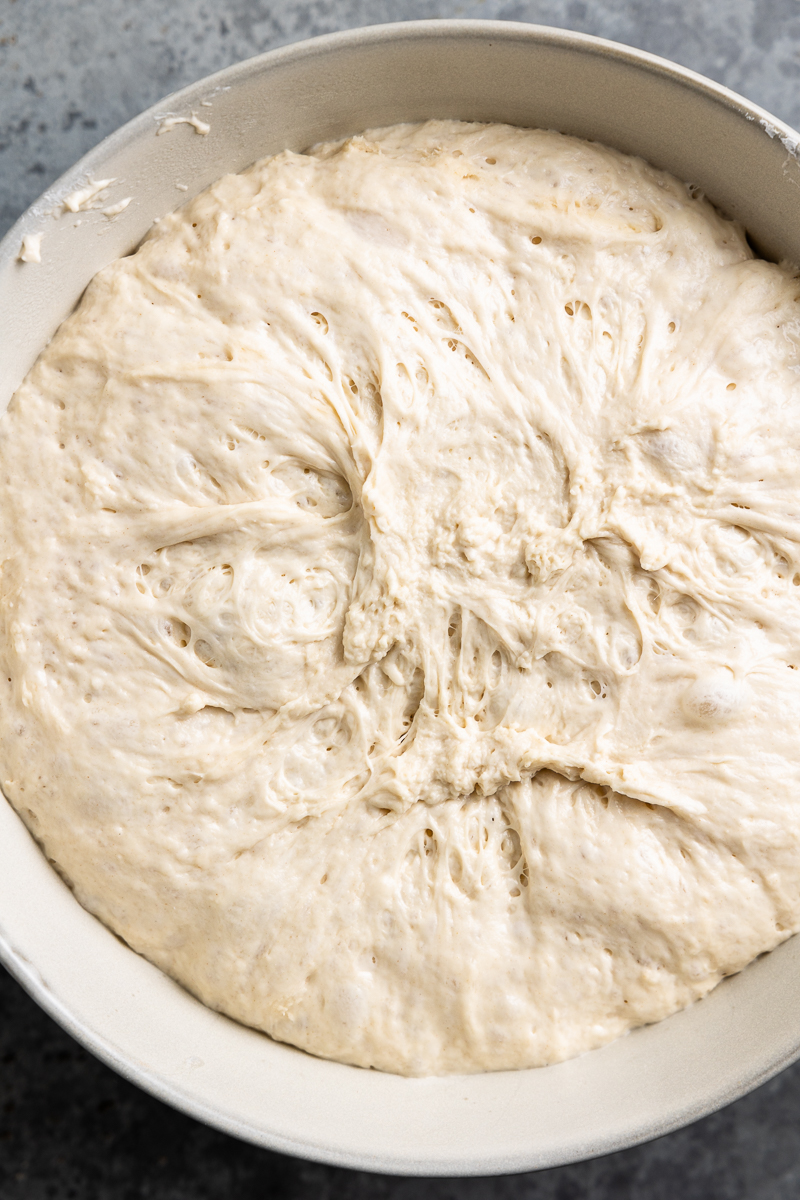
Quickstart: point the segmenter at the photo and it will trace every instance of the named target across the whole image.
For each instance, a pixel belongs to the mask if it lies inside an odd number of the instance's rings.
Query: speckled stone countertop
[[[724,1111],[658,1141],[594,1161],[542,1172],[491,1179],[401,1179],[321,1166],[256,1149],[210,1129],[160,1104],[105,1068],[52,1023],[0,967],[0,1200],[212,1200],[329,1200],[662,1200],[800,1200],[800,1063]],[[435,16],[519,20],[565,27],[615,39],[670,58],[728,85],[797,127],[800,123],[800,0],[443,0],[435,7],[421,0],[71,0],[0,0],[0,236],[48,185],[101,138],[169,92],[233,62],[295,40],[358,25]]]

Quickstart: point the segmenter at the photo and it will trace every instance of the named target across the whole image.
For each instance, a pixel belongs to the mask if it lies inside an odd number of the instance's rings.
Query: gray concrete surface
[[[103,1068],[48,1020],[6,974],[0,971],[0,1200],[212,1200],[300,1200],[417,1200],[721,1200],[798,1200],[800,1196],[800,1064],[720,1114],[659,1141],[592,1162],[540,1173],[486,1180],[402,1180],[328,1168],[256,1150],[173,1112]],[[432,5],[418,0],[149,0],[0,0],[0,235],[51,181],[102,137],[170,91],[237,60],[304,37],[363,24],[422,17],[484,17],[558,25],[613,38],[674,59],[732,87],[792,123],[800,126],[800,0],[490,0]]]

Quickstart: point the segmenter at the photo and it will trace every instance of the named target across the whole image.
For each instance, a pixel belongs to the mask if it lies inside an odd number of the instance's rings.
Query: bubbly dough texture
[[[437,121],[380,130],[303,155],[284,152],[216,185],[155,227],[138,252],[102,270],[31,372],[2,421],[2,590],[0,750],[5,791],[86,907],[210,1006],[316,1054],[406,1074],[517,1068],[562,1060],[678,1010],[800,927],[800,286],[791,271],[754,259],[740,229],[670,176],[612,150],[548,132]]]

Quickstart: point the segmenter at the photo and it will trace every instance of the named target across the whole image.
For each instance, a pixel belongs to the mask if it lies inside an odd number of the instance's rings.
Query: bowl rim
[[[343,48],[354,48],[388,41],[462,37],[466,39],[520,41],[577,49],[648,70],[677,82],[759,124],[786,146],[800,143],[800,136],[792,127],[730,89],[698,73],[652,53],[600,37],[558,27],[514,21],[455,18],[436,18],[361,26],[291,43],[230,65],[165,96],[100,141],[48,187],[11,226],[0,242],[0,269],[17,259],[21,240],[66,193],[107,158],[152,129],[153,122],[166,109],[195,107],[210,89],[231,86],[281,66],[318,57]],[[104,1064],[161,1101],[225,1133],[272,1150],[336,1166],[401,1175],[485,1175],[526,1171],[581,1161],[631,1147],[676,1130],[711,1113],[766,1082],[800,1057],[800,1030],[795,1045],[784,1049],[764,1066],[740,1078],[735,1090],[713,1095],[664,1121],[649,1123],[587,1148],[581,1155],[544,1161],[521,1155],[514,1161],[486,1161],[481,1165],[453,1161],[390,1161],[365,1152],[359,1155],[273,1132],[227,1115],[121,1053],[110,1038],[81,1020],[50,988],[35,966],[5,933],[0,912],[0,962],[49,1016]],[[7,801],[15,820],[20,820]]]
[[[221,88],[294,61],[323,55],[340,48],[398,40],[426,40],[431,37],[452,37],[455,32],[463,37],[515,41],[521,38],[547,45],[576,48],[624,63],[646,66],[653,73],[685,85],[762,125],[772,136],[797,148],[800,138],[798,131],[765,109],[722,84],[659,55],[598,36],[559,27],[524,22],[474,18],[427,18],[409,21],[385,22],[355,27],[292,42],[232,64],[168,94],[107,135],[63,173],[18,217],[0,241],[0,268],[17,258],[21,240],[31,224],[59,202],[72,183],[91,174],[95,164],[130,142],[151,125],[165,107],[188,106],[196,99],[198,103],[210,88]]]

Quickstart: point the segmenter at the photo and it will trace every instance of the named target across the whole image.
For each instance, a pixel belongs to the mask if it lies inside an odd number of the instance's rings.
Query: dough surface
[[[408,1075],[521,1068],[571,1057],[681,1008],[800,928],[800,285],[790,270],[755,259],[740,229],[670,176],[615,151],[550,132],[436,121],[379,130],[302,155],[286,152],[219,182],[154,228],[138,251],[100,272],[17,393],[1,427],[0,757],[4,790],[84,906],[211,1007],[316,1054]]]

